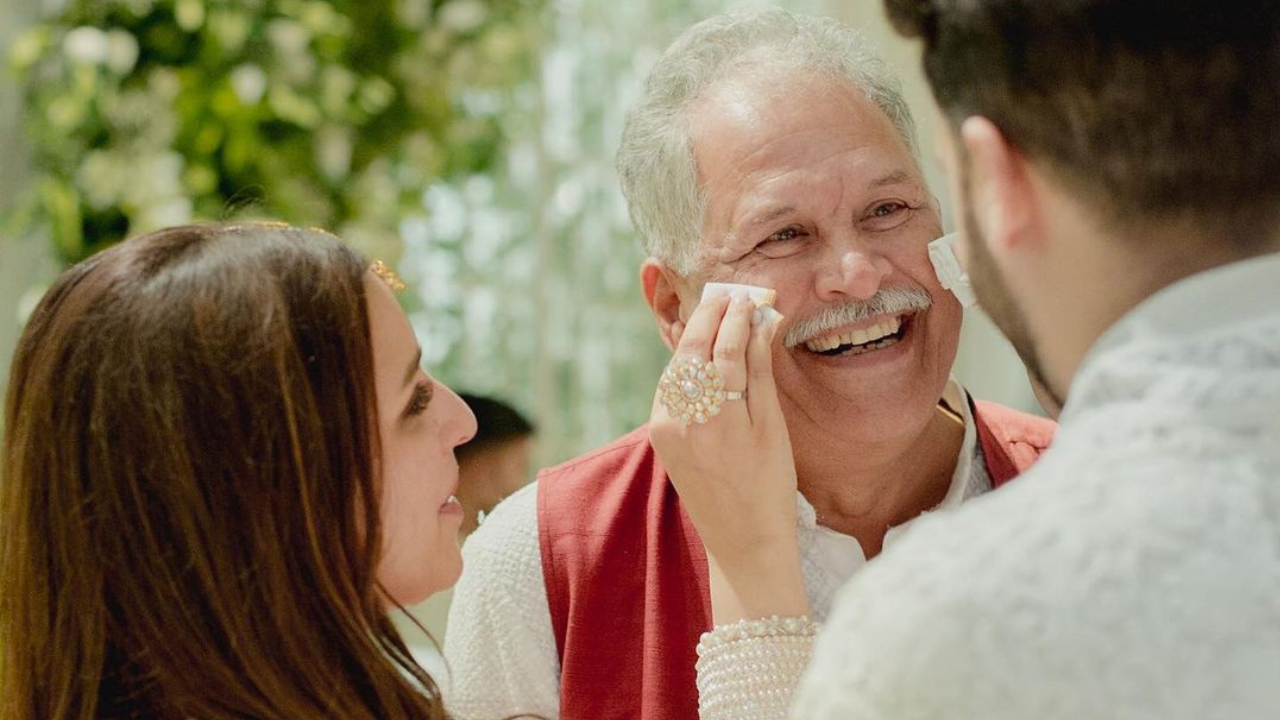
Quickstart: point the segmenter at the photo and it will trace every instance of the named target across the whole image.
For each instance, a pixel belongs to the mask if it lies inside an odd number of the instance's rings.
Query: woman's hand
[[[808,611],[799,565],[796,513],[796,475],[789,439],[773,379],[770,355],[778,324],[766,320],[753,324],[756,306],[742,294],[732,298],[723,294],[706,299],[694,310],[683,331],[670,366],[677,369],[694,358],[713,361],[723,381],[724,391],[745,393],[743,399],[726,399],[704,423],[687,423],[671,414],[658,392],[651,415],[650,438],[706,548],[711,567],[713,610],[717,624],[770,615],[800,615]]]

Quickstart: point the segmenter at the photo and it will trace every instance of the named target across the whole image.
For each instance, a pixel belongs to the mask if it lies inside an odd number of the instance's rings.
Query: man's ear
[[[673,352],[677,345],[684,329],[684,319],[681,315],[681,298],[679,290],[682,281],[672,270],[659,260],[649,256],[642,264],[640,271],[640,277],[644,294],[652,312],[664,344]]]
[[[986,117],[972,115],[963,122],[960,129],[960,140],[968,157],[970,191],[974,220],[993,249],[1018,249],[1040,238],[1036,223],[1040,213],[1039,196],[1031,177],[1028,159],[1006,139],[1002,131]]]

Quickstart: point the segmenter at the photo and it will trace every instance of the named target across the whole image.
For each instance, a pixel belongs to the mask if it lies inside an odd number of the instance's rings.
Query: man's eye
[[[875,232],[888,231],[893,230],[901,226],[913,217],[914,206],[902,201],[895,200],[875,203],[860,222],[864,229]]]
[[[772,243],[786,242],[798,238],[802,232],[797,228],[793,227],[789,227],[778,231],[768,236],[760,245],[763,246]]]
[[[887,217],[899,212],[907,207],[904,203],[898,202],[887,202],[876,206],[872,211],[873,217]]]

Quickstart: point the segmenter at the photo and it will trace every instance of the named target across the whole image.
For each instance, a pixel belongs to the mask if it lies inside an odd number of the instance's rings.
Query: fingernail
[[[757,312],[761,314],[763,318],[763,320],[771,324],[776,325],[783,319],[783,315],[770,305],[758,307]]]
[[[757,326],[764,320],[763,314],[760,309],[753,310],[752,318],[751,322],[752,326]]]

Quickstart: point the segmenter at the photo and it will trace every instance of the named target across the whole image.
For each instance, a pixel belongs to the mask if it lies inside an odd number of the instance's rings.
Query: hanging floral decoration
[[[10,58],[24,93],[26,131],[33,144],[37,176],[18,221],[45,225],[61,259],[72,263],[121,238],[178,223],[260,215],[332,229],[355,244],[390,259],[398,256],[400,223],[424,213],[423,192],[435,181],[488,170],[497,158],[504,132],[498,117],[507,96],[533,70],[532,53],[537,46],[537,0],[74,0],[56,17],[31,29],[15,41]]]

